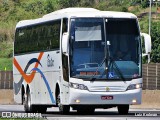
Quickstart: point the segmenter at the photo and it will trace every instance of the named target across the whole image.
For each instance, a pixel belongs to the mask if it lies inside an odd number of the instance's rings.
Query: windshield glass
[[[141,76],[141,66],[140,62],[141,62],[140,40],[138,28],[137,24],[136,19],[117,19],[89,18],[75,18],[71,20],[70,39],[70,76],[80,78],[92,78],[92,77],[100,79],[112,79],[131,78],[135,78]]]
[[[137,24],[136,19],[107,19],[107,21],[105,25],[106,31],[107,41],[111,42],[110,43],[109,47],[108,45],[110,59],[111,59],[108,63],[108,69],[109,67],[108,74],[108,78],[113,79],[120,78],[119,74],[122,74],[124,78],[135,78],[141,76],[141,54],[140,39],[139,32]],[[118,71],[120,72],[117,72],[117,69],[120,69]]]

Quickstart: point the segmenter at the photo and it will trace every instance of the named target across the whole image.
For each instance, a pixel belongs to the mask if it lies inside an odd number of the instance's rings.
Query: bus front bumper
[[[72,105],[112,105],[129,104],[129,105],[136,104],[141,104],[142,89],[138,89],[130,90],[122,92],[91,92],[86,90],[82,90],[71,88],[70,87],[70,91],[69,104]]]

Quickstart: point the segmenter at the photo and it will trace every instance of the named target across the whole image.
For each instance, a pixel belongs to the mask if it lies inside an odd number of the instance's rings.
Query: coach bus
[[[150,55],[151,49],[151,40],[149,34],[141,34],[137,18],[134,14],[121,12],[102,11],[91,8],[68,8],[56,11],[37,19],[28,20],[24,20],[17,23],[15,32],[14,51],[13,69],[14,81],[14,99],[16,103],[23,104],[25,112],[46,112],[48,107],[58,107],[61,114],[68,114],[71,108],[79,113],[94,113],[96,108],[101,108],[105,109],[117,106],[119,114],[127,114],[129,111],[129,105],[141,104],[142,88],[142,55]],[[145,53],[142,54],[142,47],[141,36],[144,36],[145,48]]]

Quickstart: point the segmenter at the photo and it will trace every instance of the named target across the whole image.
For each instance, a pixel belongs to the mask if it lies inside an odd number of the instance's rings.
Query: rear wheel
[[[33,106],[31,103],[31,98],[30,91],[27,91],[26,96],[24,93],[23,97],[23,101],[24,107],[25,112],[37,112],[36,106]]]
[[[129,111],[129,105],[119,105],[118,107],[118,111],[120,115],[127,115]]]
[[[60,93],[58,93],[57,100],[57,104],[59,108],[59,112],[62,114],[68,114],[70,110],[70,106],[66,105],[63,105],[61,104]]]

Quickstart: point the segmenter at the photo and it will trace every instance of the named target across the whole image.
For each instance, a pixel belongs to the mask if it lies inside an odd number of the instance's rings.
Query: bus
[[[16,103],[24,105],[25,112],[37,112],[44,113],[50,107],[59,107],[60,114],[68,114],[71,108],[79,113],[85,113],[89,114],[94,112],[96,108],[101,108],[105,109],[117,106],[119,114],[128,114],[130,105],[141,104],[142,88],[143,83],[142,78],[142,55],[150,55],[151,49],[151,39],[149,35],[144,33],[140,34],[140,29],[137,17],[131,13],[106,11],[102,11],[92,8],[66,8],[48,14],[38,19],[24,20],[17,23],[15,33],[13,66],[14,88],[14,99]],[[145,53],[142,54],[142,36],[144,36],[145,48]]]

